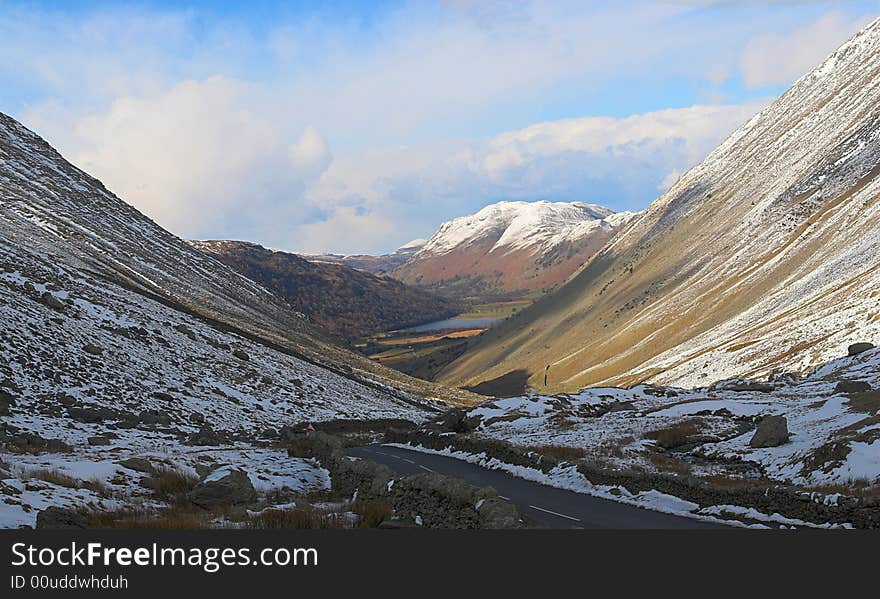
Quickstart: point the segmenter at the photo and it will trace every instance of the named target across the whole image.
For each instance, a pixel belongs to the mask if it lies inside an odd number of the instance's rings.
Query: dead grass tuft
[[[700,422],[697,420],[685,420],[668,427],[647,432],[644,437],[655,441],[660,448],[667,449],[672,449],[686,444],[690,438],[700,433]]]

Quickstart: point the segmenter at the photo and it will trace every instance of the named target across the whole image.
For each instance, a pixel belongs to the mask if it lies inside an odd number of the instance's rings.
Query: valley
[[[880,528],[880,181],[880,19],[874,20],[676,180],[642,212],[620,211],[582,201],[498,201],[440,224],[434,234],[383,254],[298,254],[237,240],[184,240],[148,218],[15,119],[0,113],[0,528],[111,528],[386,528]],[[282,153],[302,158],[299,146]]]

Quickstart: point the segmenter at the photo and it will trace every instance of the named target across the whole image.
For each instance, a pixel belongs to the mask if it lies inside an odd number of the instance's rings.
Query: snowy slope
[[[837,356],[852,342],[880,340],[880,118],[880,21],[875,21],[714,150],[705,160],[681,178],[605,248],[593,261],[554,294],[490,332],[440,378],[447,382],[472,384],[519,368],[530,372],[532,385],[542,385],[544,370],[549,368],[549,388],[570,390],[593,384],[631,384],[641,380],[693,386],[739,375],[759,378],[778,370],[804,372]]]
[[[876,489],[880,481],[880,422],[876,416],[880,405],[880,350],[874,349],[855,356],[837,359],[803,377],[787,375],[761,385],[739,380],[726,381],[708,388],[684,389],[638,385],[629,389],[591,388],[572,395],[530,396],[495,400],[470,411],[470,416],[479,417],[478,434],[529,447],[559,445],[584,449],[589,458],[612,469],[641,468],[650,471],[675,471],[705,478],[762,479],[814,488],[837,486],[858,490]],[[785,415],[790,439],[775,447],[753,447],[749,444],[763,416]],[[686,432],[674,446],[661,447],[654,432],[679,429]]]
[[[586,222],[599,227],[599,221],[613,214],[611,210],[600,206],[578,202],[571,203],[540,201],[536,202],[501,202],[487,206],[474,214],[461,217],[442,223],[437,232],[423,245],[415,258],[424,258],[430,255],[440,255],[487,238],[496,238],[489,251],[509,251],[514,249],[529,248],[536,252],[547,251],[581,225]]]
[[[65,161],[42,140],[10,118],[0,114],[0,493],[0,526],[33,525],[36,510],[51,504],[71,505],[94,502],[107,509],[144,495],[136,475],[115,464],[120,459],[145,456],[179,470],[191,470],[196,462],[236,463],[264,483],[273,480],[290,491],[323,484],[320,472],[300,462],[287,460],[286,451],[261,449],[263,439],[277,439],[277,430],[286,425],[335,419],[402,418],[418,422],[439,409],[438,399],[457,400],[465,395],[379,368],[369,361],[316,338],[309,322],[280,299],[164,230],[111,194],[98,182]],[[81,479],[79,489],[33,478],[32,470],[60,470]],[[84,485],[94,476],[114,488],[98,497]],[[183,444],[193,437],[208,438],[207,449]]]
[[[436,287],[441,290],[458,285],[464,280],[468,291],[520,292],[554,286],[569,276],[633,217],[634,213],[615,213],[606,207],[578,202],[519,202],[492,203],[473,215],[460,217],[443,223],[437,231],[406,264],[392,274],[407,283]]]

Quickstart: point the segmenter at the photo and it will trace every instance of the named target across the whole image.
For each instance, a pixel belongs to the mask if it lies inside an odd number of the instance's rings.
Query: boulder
[[[52,309],[58,311],[63,311],[66,307],[66,305],[49,291],[45,291],[41,296],[40,300],[43,304]]]
[[[86,529],[88,526],[88,520],[84,515],[69,509],[52,506],[39,512],[36,517],[36,529]]]
[[[228,467],[223,467],[212,472],[187,495],[188,499],[197,506],[207,509],[223,506],[247,505],[254,502],[257,497],[256,491],[247,473],[239,469]]]
[[[206,424],[201,427],[199,431],[188,436],[184,443],[188,445],[199,446],[213,446],[222,445],[227,442],[227,436],[214,430],[210,424]]]
[[[854,356],[869,350],[874,349],[874,344],[866,342],[861,342],[850,345],[848,348],[848,356]]]
[[[155,474],[157,469],[147,460],[143,458],[133,457],[118,462],[116,463],[126,468],[138,472],[150,474]]]
[[[83,346],[83,351],[91,355],[98,356],[103,355],[103,349],[91,343],[87,343],[87,344]]]
[[[148,425],[153,425],[157,424],[166,426],[171,424],[171,418],[166,413],[153,409],[145,410],[140,413],[138,417],[140,423]]]
[[[867,392],[872,390],[872,388],[868,383],[861,381],[854,381],[844,380],[839,382],[834,389],[835,393],[843,393],[843,394]]]
[[[249,361],[250,359],[249,355],[244,351],[240,349],[236,349],[231,353],[237,358],[243,361]]]
[[[90,446],[107,446],[111,444],[110,438],[103,436],[91,436],[86,440]]]
[[[194,412],[190,414],[189,419],[191,423],[199,425],[203,425],[205,422],[205,416],[198,412]]]
[[[759,423],[756,430],[748,445],[754,448],[764,448],[780,446],[788,441],[790,435],[787,426],[787,420],[784,416],[778,415],[764,417]]]
[[[6,416],[10,414],[10,408],[16,405],[16,398],[10,394],[4,391],[0,390],[0,416]]]

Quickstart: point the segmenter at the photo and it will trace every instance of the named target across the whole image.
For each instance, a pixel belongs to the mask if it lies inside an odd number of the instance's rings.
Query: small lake
[[[405,329],[404,330],[408,332],[425,332],[446,330],[469,329],[488,328],[503,319],[501,318],[451,318],[421,325]]]

